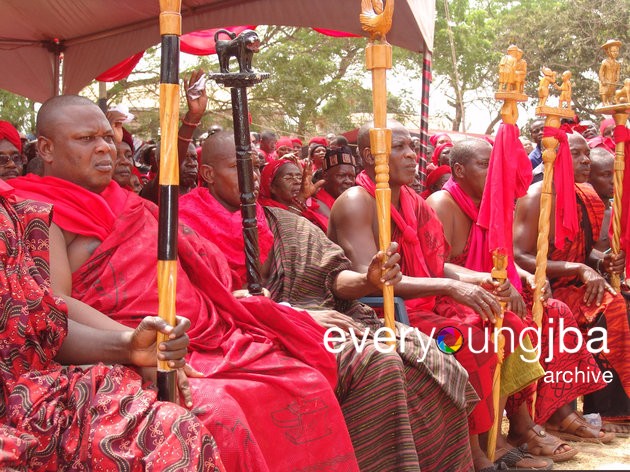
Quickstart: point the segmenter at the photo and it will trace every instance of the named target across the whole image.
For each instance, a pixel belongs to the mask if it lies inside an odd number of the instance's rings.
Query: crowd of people
[[[614,123],[568,122],[567,131],[573,166],[578,237],[559,242],[552,222],[542,330],[535,336],[532,312],[542,173],[541,143],[544,121],[532,120],[513,152],[528,150],[533,179],[527,181],[514,215],[514,257],[504,284],[492,280],[486,230],[476,225],[493,147],[492,138],[452,140],[446,132],[431,136],[428,150],[400,123],[393,121],[389,167],[393,242],[386,252],[379,251],[375,163],[368,138],[372,123],[361,126],[356,145],[340,135],[314,136],[308,142],[266,131],[251,134],[259,256],[265,296],[249,297],[234,133],[214,125],[201,142],[193,138],[206,109],[207,98],[204,93],[188,100],[178,135],[180,182],[177,283],[177,326],[171,328],[158,318],[157,249],[160,142],[138,142],[125,127],[126,114],[115,110],[105,113],[87,98],[65,95],[47,100],[38,112],[35,141],[23,140],[11,123],[0,121],[0,221],[2,225],[2,405],[0,409],[0,468],[11,470],[52,470],[84,465],[88,470],[337,471],[489,471],[509,468],[546,470],[579,454],[581,442],[608,444],[630,433],[630,332],[626,299],[609,285],[609,276],[625,271],[625,255],[610,252],[611,201],[613,194]],[[360,302],[362,297],[380,294],[385,283],[404,299],[413,335],[404,336],[410,328],[397,322],[396,350],[384,350],[377,333],[384,327],[378,310]],[[177,369],[182,406],[156,400],[151,367],[159,357]],[[489,431],[496,415],[492,395],[494,370],[501,369],[500,410],[510,422],[507,436],[497,431],[495,461],[488,458]],[[487,329],[500,317],[518,342],[506,342],[506,357],[499,365]],[[454,355],[443,352],[431,338],[446,327],[455,327],[470,338]],[[607,329],[606,349],[588,349],[586,341],[593,326]],[[332,339],[325,333],[333,327],[353,336]],[[560,374],[570,371],[590,374],[581,381]],[[169,340],[156,345],[156,332],[167,334]],[[184,86],[195,83],[202,71],[196,71]],[[575,405],[583,397],[582,412]]]

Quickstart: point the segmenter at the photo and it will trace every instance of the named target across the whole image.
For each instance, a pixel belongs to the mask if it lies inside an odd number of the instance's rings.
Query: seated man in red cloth
[[[228,264],[215,246],[200,238],[189,228],[181,227],[178,233],[177,312],[191,321],[189,363],[204,376],[188,379],[196,406],[195,413],[215,436],[227,470],[250,471],[281,471],[322,468],[322,464],[335,464],[342,470],[358,470],[351,442],[334,391],[336,384],[336,365],[334,357],[322,345],[324,330],[306,314],[277,304],[263,297],[236,300],[231,294]],[[54,206],[53,225],[51,229],[51,276],[54,290],[66,300],[71,318],[83,315],[82,321],[104,329],[119,329],[121,325],[136,326],[145,315],[157,313],[157,207],[111,181],[112,162],[115,155],[112,130],[100,109],[86,98],[75,96],[60,96],[48,100],[39,111],[37,122],[39,152],[45,163],[45,177],[24,177],[18,185],[21,193],[52,202]]]
[[[550,224],[549,249],[547,271],[554,297],[567,304],[575,316],[584,336],[591,327],[605,327],[607,332],[607,352],[596,353],[595,358],[601,369],[613,373],[613,381],[604,389],[586,396],[585,401],[590,411],[599,412],[604,419],[618,421],[630,419],[630,354],[628,312],[623,296],[615,292],[603,277],[605,273],[622,273],[625,265],[625,255],[615,256],[609,253],[605,254],[593,248],[600,234],[605,207],[595,190],[587,183],[590,173],[590,150],[584,137],[577,133],[567,135],[572,157],[575,194],[577,198],[577,220],[580,228],[573,241],[565,240],[563,249],[559,249],[555,243],[555,222],[553,218]],[[535,270],[539,215],[542,184],[536,184],[531,187],[526,197],[519,200],[516,210],[514,239],[516,263],[530,272]],[[604,430],[624,432],[614,426],[604,424]]]
[[[156,391],[143,388],[143,380],[131,367],[99,364],[84,369],[73,365],[65,367],[61,364],[116,363],[149,367],[156,365],[156,333],[160,331],[172,337],[160,346],[160,357],[179,367],[183,366],[188,341],[184,333],[191,323],[181,318],[174,329],[157,317],[145,317],[136,329],[109,331],[97,330],[68,319],[66,303],[51,292],[49,268],[49,228],[51,216],[51,205],[18,198],[8,184],[0,180],[0,226],[3,236],[0,247],[1,351],[0,386],[2,405],[0,412],[0,469],[4,471],[97,470],[176,470],[217,472],[224,471],[213,439],[198,419],[189,411],[172,403],[156,401]]]
[[[355,169],[356,163],[350,147],[346,146],[336,149],[331,149],[326,152],[323,164],[323,172],[322,177],[325,182],[315,195],[318,207],[316,211],[328,219],[334,201],[346,190],[355,185]]]
[[[478,272],[479,282],[488,277],[492,267],[488,237],[488,230],[477,225],[480,204],[485,192],[491,191],[486,183],[492,147],[485,140],[469,139],[455,144],[451,153],[452,179],[447,182],[442,190],[432,195],[426,202],[435,210],[443,225],[446,239],[450,246],[449,262]],[[566,349],[559,350],[561,333],[557,326],[578,327],[572,313],[564,303],[550,298],[546,292],[546,308],[539,340],[541,363],[546,372],[592,372],[598,381],[581,381],[574,379],[570,382],[564,381],[562,376],[553,376],[554,382],[538,381],[535,411],[537,424],[551,423],[558,425],[570,415],[575,421],[575,428],[584,421],[571,408],[570,403],[578,397],[602,388],[606,385],[592,355],[587,351],[585,342],[576,348],[577,340],[570,332],[562,342]],[[550,456],[556,462],[568,460],[578,452],[549,434],[544,434],[543,429],[535,424],[529,415],[531,395],[523,394],[510,397],[506,408],[510,424],[509,442],[516,444],[527,443],[529,452],[538,455]],[[526,319],[529,326],[536,327],[531,315],[534,276],[514,265],[509,272],[513,281],[508,308]],[[579,432],[588,438],[607,440],[602,433],[590,427]],[[553,355],[549,356],[551,346]]]
[[[22,154],[22,142],[18,132],[12,124],[6,121],[0,120],[0,179],[6,181],[22,175],[25,160]]]
[[[403,353],[378,352],[369,340],[361,350],[349,341],[338,347],[338,374],[340,379],[337,392],[351,435],[361,471],[408,470],[468,470],[472,465],[467,435],[466,418],[472,392],[465,372],[458,363],[439,352],[430,339],[420,333],[406,336]],[[372,310],[355,299],[378,289],[381,284],[380,255],[373,258],[367,275],[349,270],[350,264],[339,247],[326,238],[323,232],[305,219],[282,209],[257,205],[257,229],[264,284],[274,300],[305,309],[324,327],[363,332],[368,327],[372,333],[383,326]],[[227,257],[238,286],[244,286],[246,274],[235,147],[233,133],[225,132],[208,138],[203,145],[201,174],[206,184],[180,200],[180,219],[204,237],[215,243]],[[377,435],[364,427],[364,420],[380,418]],[[388,258],[385,267],[395,262],[399,256],[395,253]],[[400,274],[397,267],[385,276]],[[431,347],[425,356],[425,346]],[[410,329],[399,324],[399,329]],[[436,445],[436,436],[442,440]],[[259,179],[255,174],[255,187]]]
[[[309,165],[303,166],[294,159],[278,159],[265,166],[261,174],[260,195],[259,201],[264,206],[275,207],[290,211],[307,219],[324,231],[326,231],[328,222],[326,217],[315,210],[317,204],[312,197],[326,183],[322,180],[312,184],[312,171]]]
[[[389,122],[392,132],[392,145],[389,163],[391,196],[392,240],[400,244],[402,280],[395,288],[396,295],[406,299],[411,325],[430,335],[434,335],[444,328],[457,327],[464,335],[465,342],[455,356],[468,372],[472,383],[481,399],[469,418],[471,441],[476,470],[492,466],[479,446],[478,435],[488,431],[493,421],[492,394],[492,380],[497,357],[488,341],[492,331],[484,328],[487,322],[493,323],[502,312],[495,295],[502,295],[510,285],[497,287],[492,281],[484,281],[483,286],[466,282],[467,275],[444,265],[449,250],[440,222],[425,201],[408,187],[414,178],[416,159],[409,131],[398,122]],[[369,123],[360,128],[358,143],[365,170],[357,178],[358,186],[350,189],[337,199],[329,220],[328,236],[342,247],[357,272],[364,272],[369,262],[368,254],[375,252],[378,245],[378,230],[375,195],[375,159],[370,150],[369,130],[373,125]],[[502,366],[501,396],[504,401],[511,395],[522,390],[545,373],[540,365],[525,348],[533,349],[531,345],[522,347],[508,341],[505,346],[515,345],[514,351],[508,354]],[[504,322],[516,337],[523,337],[526,345],[530,338],[521,334],[525,326],[514,313],[506,312]],[[517,462],[525,461],[539,467],[547,467],[549,462],[521,455]],[[499,434],[498,448],[510,449]],[[510,452],[510,457],[521,452],[516,449]]]

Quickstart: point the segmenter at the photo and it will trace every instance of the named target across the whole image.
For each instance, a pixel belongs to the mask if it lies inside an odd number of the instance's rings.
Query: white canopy
[[[64,53],[62,93],[77,93],[97,76],[122,60],[160,42],[158,19],[159,0],[2,0],[0,10],[0,62],[4,71],[0,76],[0,87],[40,102],[55,94],[55,52],[51,47],[56,39]],[[182,0],[183,33],[219,27],[249,24],[268,24],[324,28],[363,35],[359,22],[361,0]],[[388,37],[389,43],[417,52],[432,49],[434,30],[435,0],[397,0],[395,7],[393,25]]]

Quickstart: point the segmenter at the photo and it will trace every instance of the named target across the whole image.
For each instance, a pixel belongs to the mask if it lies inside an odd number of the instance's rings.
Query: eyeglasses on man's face
[[[18,153],[6,154],[0,153],[0,166],[6,166],[12,161],[16,166],[23,165],[24,161],[22,155]]]

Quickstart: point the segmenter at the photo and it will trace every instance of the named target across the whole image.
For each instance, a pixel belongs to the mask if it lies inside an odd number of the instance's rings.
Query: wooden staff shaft
[[[248,292],[253,295],[263,295],[263,288],[261,280],[261,273],[256,212],[256,199],[254,193],[254,181],[252,151],[250,137],[248,117],[247,89],[243,87],[232,87],[231,93],[235,141],[237,158],[237,170],[240,195],[243,232]]]
[[[371,44],[366,48],[366,59],[367,69],[372,72],[373,105],[374,117],[374,128],[370,130],[370,148],[375,160],[376,188],[375,193],[379,231],[379,249],[384,252],[388,250],[391,240],[391,190],[389,186],[389,157],[391,150],[391,130],[386,128],[387,124],[387,100],[386,73],[392,66],[392,49],[390,44]],[[394,304],[394,291],[392,286],[383,286],[383,297],[384,321],[386,327],[395,330]],[[395,340],[390,340],[389,345],[395,344]]]
[[[542,157],[544,165],[543,183],[542,186],[538,230],[535,279],[535,287],[532,314],[537,327],[541,326],[543,313],[542,296],[546,281],[546,272],[549,247],[549,239],[551,220],[551,212],[553,204],[553,186],[554,164],[556,157],[556,149],[558,145],[558,140],[552,137],[546,137],[542,139],[542,144],[544,148]],[[560,126],[560,119],[558,116],[550,115],[546,117],[545,126],[559,128]]]
[[[177,140],[179,116],[179,37],[181,33],[181,0],[160,0],[161,67],[160,90],[160,117],[161,137],[159,179],[158,269],[158,296],[159,302],[158,315],[170,324],[175,326],[175,309],[177,270],[177,237],[179,168],[177,150]],[[175,402],[177,398],[176,371],[171,369],[166,361],[158,361],[158,399]],[[166,335],[158,334],[158,344],[166,339]]]
[[[611,247],[613,255],[619,255],[621,248],[620,243],[623,185],[625,166],[625,142],[621,141],[615,145],[614,180],[613,218],[612,224],[613,236],[611,243]],[[616,125],[626,126],[628,115],[627,113],[614,113],[613,118]],[[620,291],[621,279],[619,274],[613,273],[610,278],[611,286],[618,292]]]
[[[537,245],[534,297],[532,311],[533,319],[537,327],[541,328],[543,312],[542,296],[547,278],[546,274],[549,246],[549,239],[553,202],[553,186],[554,164],[557,155],[556,151],[559,141],[551,136],[542,138],[544,171],[540,205],[539,220],[538,225],[539,231]],[[560,117],[555,115],[548,115],[545,122],[545,126],[560,128]],[[532,399],[532,406],[531,417],[535,420],[537,391],[533,392]]]

